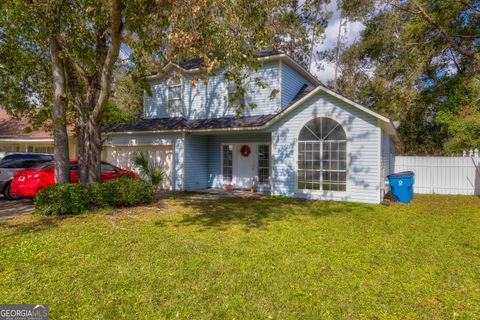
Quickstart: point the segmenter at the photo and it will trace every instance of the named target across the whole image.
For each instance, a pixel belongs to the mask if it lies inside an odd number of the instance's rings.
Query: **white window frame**
[[[221,156],[220,158],[221,160],[221,174],[222,184],[232,184],[233,182],[234,175],[233,174],[233,168],[235,152],[235,144],[227,143],[222,143],[220,152]],[[224,154],[223,150],[225,146],[232,146],[232,157],[231,174],[231,178],[229,181],[225,180],[224,175]]]
[[[246,102],[246,94],[240,97],[238,97],[236,101],[232,102],[230,100],[230,96],[235,94],[238,90],[238,87],[234,81],[225,79],[226,102],[227,108],[235,108],[239,106],[243,103],[245,106]],[[234,84],[235,86],[235,91],[233,92],[230,91],[230,84]]]
[[[167,82],[167,111],[170,116],[180,116],[182,115],[183,107],[183,82],[184,84],[183,77],[180,75],[174,75],[168,79]],[[177,88],[179,87],[180,89],[180,97],[171,97],[171,89],[173,88]],[[170,103],[172,101],[180,101],[179,106],[179,110],[173,110]],[[180,83],[173,83],[174,81],[178,81]]]
[[[272,148],[270,144],[266,143],[259,143],[256,145],[257,151],[257,173],[258,183],[262,185],[269,184],[267,185],[271,186],[271,180],[272,160]],[[259,153],[260,155],[259,148],[263,146],[267,146],[268,148],[268,182],[260,182],[260,176],[259,174],[261,169],[266,167],[260,167],[259,158]]]
[[[346,197],[350,195],[350,168],[351,162],[350,141],[350,137],[349,133],[344,124],[342,120],[336,118],[330,115],[319,115],[305,121],[299,128],[296,133],[296,137],[294,141],[294,177],[294,189],[296,193],[307,195],[311,195],[324,196],[329,195],[341,197]],[[299,168],[298,164],[299,144],[301,142],[309,142],[307,141],[299,141],[299,136],[302,129],[312,120],[318,118],[329,118],[337,122],[341,126],[345,133],[346,140],[329,140],[332,141],[344,141],[346,145],[345,149],[346,151],[346,174],[345,191],[333,190],[328,190],[302,189],[298,188],[298,176]],[[321,156],[323,156],[323,144],[321,142],[320,147]],[[322,179],[322,171],[320,168],[320,175]],[[321,158],[320,160],[321,166],[323,165]]]
[[[250,142],[246,141],[244,142],[231,142],[233,143],[225,142],[220,144],[221,147],[220,150],[221,179],[222,185],[230,183],[233,183],[234,177],[234,167],[235,157],[239,155],[236,152],[240,146],[247,144],[248,145],[252,145],[255,149],[257,158],[256,159],[256,175],[253,177],[259,186],[267,186],[272,189],[273,160],[272,147],[272,143],[268,142]],[[258,148],[262,145],[269,145],[269,179],[268,183],[260,183],[258,180]],[[226,146],[230,144],[233,148],[232,153],[232,181],[225,181],[223,177],[224,177],[223,166],[223,146]]]

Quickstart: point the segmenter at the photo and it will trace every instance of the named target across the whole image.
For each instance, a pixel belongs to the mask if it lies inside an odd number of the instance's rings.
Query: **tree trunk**
[[[79,169],[80,181],[87,184],[100,181],[101,167],[101,152],[102,148],[101,133],[101,126],[90,116],[83,130],[83,139],[79,139],[79,148],[81,148],[81,156],[79,155]]]
[[[336,92],[337,92],[337,82],[339,65],[341,40],[342,17],[342,15],[340,13],[339,26],[337,37],[337,41],[335,57],[335,70],[333,82],[333,91]]]
[[[53,123],[54,145],[55,171],[55,179],[57,183],[61,183],[70,182],[70,170],[69,155],[68,134],[66,126],[66,108],[68,100],[66,90],[66,80],[64,64],[60,56],[61,48],[54,36],[50,36],[49,41],[52,68],[54,93],[52,117]]]
[[[79,181],[82,183],[87,183],[88,179],[87,178],[87,165],[83,164],[88,161],[87,153],[86,151],[84,139],[85,135],[85,124],[81,122],[78,126],[76,131],[77,135],[77,151],[78,169]]]
[[[114,65],[118,58],[122,38],[123,24],[121,14],[123,5],[121,1],[117,0],[112,0],[111,7],[111,35],[110,44],[107,48],[106,38],[102,35],[98,35],[97,52],[98,54],[97,61],[104,61],[97,66],[96,74],[90,78],[86,94],[86,110],[83,111],[81,117],[86,118],[83,130],[82,155],[79,159],[80,181],[86,183],[91,183],[100,181],[101,171],[101,153],[102,149],[101,132],[101,123],[102,115],[106,108],[111,91],[112,74]]]

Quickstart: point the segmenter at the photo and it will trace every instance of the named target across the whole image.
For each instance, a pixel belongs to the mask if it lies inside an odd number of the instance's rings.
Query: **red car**
[[[55,184],[54,171],[54,162],[48,162],[28,169],[16,171],[11,184],[11,193],[17,196],[28,197],[35,197],[38,191],[42,189]],[[118,178],[123,176],[138,177],[136,173],[128,170],[122,169],[106,162],[102,161],[101,164],[101,181]],[[72,160],[70,163],[70,179],[71,183],[79,183],[78,168],[78,164],[77,160]]]

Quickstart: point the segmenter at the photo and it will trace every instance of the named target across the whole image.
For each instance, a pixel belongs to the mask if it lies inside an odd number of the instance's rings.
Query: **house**
[[[53,149],[54,141],[52,133],[46,130],[40,129],[31,130],[29,122],[25,119],[20,120],[13,118],[7,114],[6,110],[0,108],[0,158],[4,156],[6,153],[13,152],[51,153],[53,153]],[[73,159],[76,155],[75,140],[73,136],[73,131],[69,128],[69,137],[70,157]]]
[[[229,96],[235,96],[236,87],[224,79],[224,70],[219,70],[205,82],[199,81],[192,85],[192,79],[199,77],[201,60],[193,60],[179,65],[171,63],[166,66],[163,74],[149,79],[153,95],[145,95],[144,114],[140,119],[131,123],[122,123],[106,129],[105,155],[107,160],[122,167],[131,168],[131,158],[139,151],[148,152],[151,159],[165,168],[168,178],[164,185],[166,189],[191,191],[209,188],[224,188],[228,184],[233,184],[234,188],[270,191],[274,195],[319,199],[340,200],[370,203],[379,203],[386,191],[386,176],[392,172],[395,146],[399,139],[392,121],[326,88],[313,76],[288,56],[279,52],[259,52],[258,58],[262,63],[261,68],[251,74],[246,84],[247,92],[242,98],[247,103],[256,103],[256,108],[245,110],[239,117],[235,116],[234,105],[239,101],[230,102]],[[260,78],[266,87],[255,85],[255,78]]]

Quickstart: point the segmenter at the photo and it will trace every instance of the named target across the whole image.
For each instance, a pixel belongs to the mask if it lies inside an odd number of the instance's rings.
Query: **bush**
[[[117,179],[110,180],[100,183],[95,183],[90,185],[80,184],[59,184],[39,191],[35,199],[35,212],[42,215],[50,215],[77,214],[89,210],[97,208],[116,207],[132,206],[151,202],[153,198],[153,190],[150,184],[140,179],[135,179],[124,177]]]
[[[45,215],[50,215],[73,214],[80,213],[91,208],[91,202],[90,187],[83,184],[60,184],[40,190],[35,199],[35,211],[40,214]]]
[[[121,177],[123,178],[109,180],[92,186],[93,193],[98,202],[98,206],[103,207],[114,207],[131,206],[143,204],[151,202],[153,198],[153,190],[151,185],[141,179],[134,179],[126,177]]]

